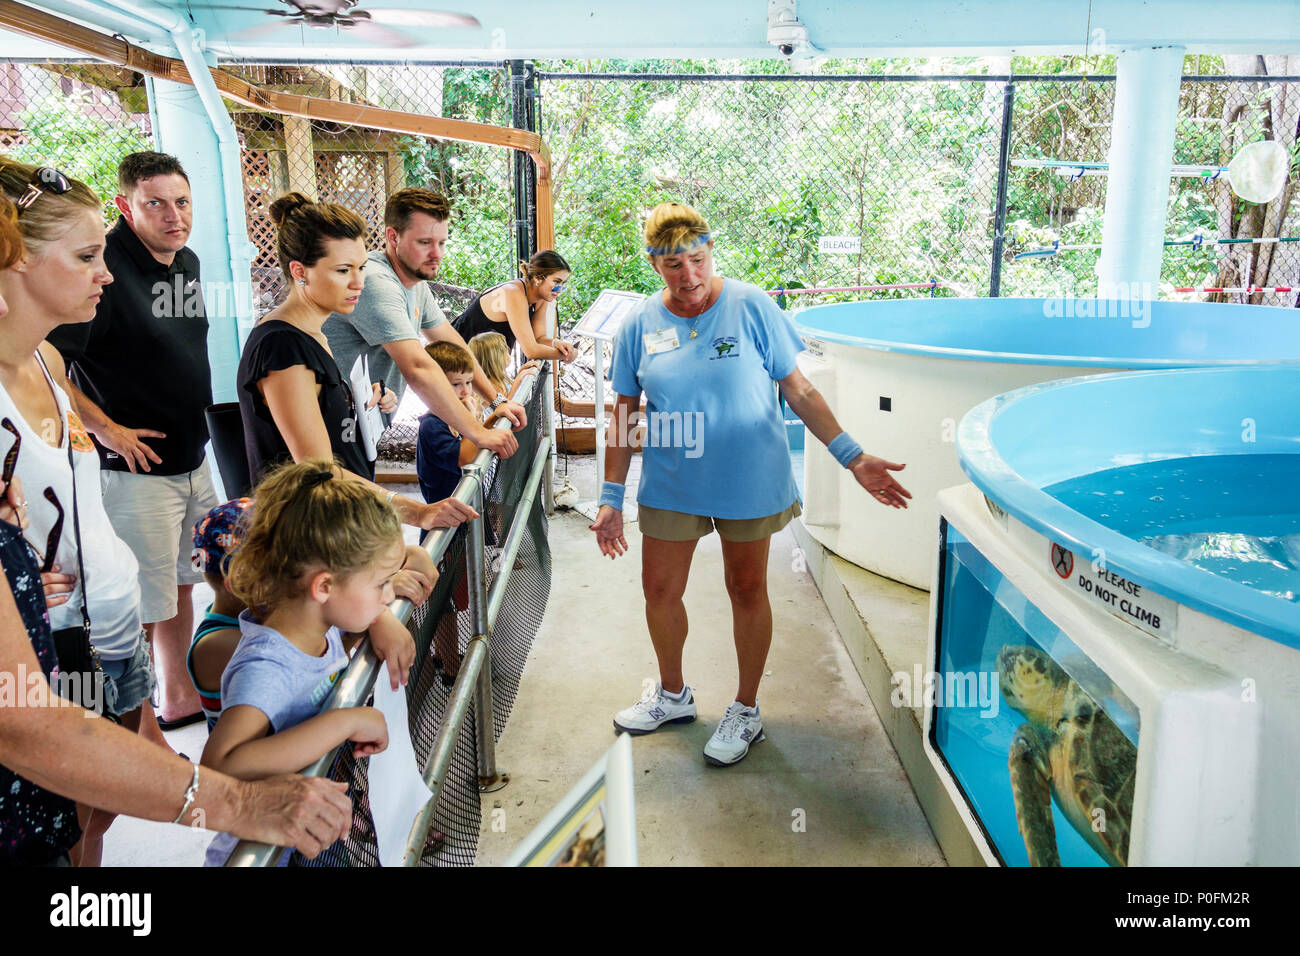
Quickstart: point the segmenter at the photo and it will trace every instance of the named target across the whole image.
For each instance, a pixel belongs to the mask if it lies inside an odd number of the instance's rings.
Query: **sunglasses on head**
[[[41,195],[48,193],[60,196],[72,190],[72,181],[63,173],[52,167],[45,166],[35,169],[24,193],[15,203],[19,218]]]
[[[43,554],[28,542],[28,544],[41,560],[41,573],[52,571],[55,561],[65,519],[65,512],[52,487],[45,487],[43,497],[56,508],[57,517],[47,537],[46,548]],[[14,436],[14,442],[5,454],[2,471],[0,477],[6,489],[10,486],[16,468],[16,464],[21,445],[21,434],[10,418],[6,417],[0,421],[0,426]]]

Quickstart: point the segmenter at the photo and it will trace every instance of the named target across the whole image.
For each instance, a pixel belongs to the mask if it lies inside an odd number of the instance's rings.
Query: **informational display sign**
[[[820,253],[845,255],[855,255],[861,253],[861,238],[853,236],[821,236],[818,241],[818,249]]]
[[[373,396],[367,356],[363,351],[358,357],[350,371],[349,380],[356,406],[357,424],[368,461],[375,461],[377,457],[377,445],[385,426],[377,403],[369,408],[365,408]]]
[[[615,743],[515,849],[502,865],[508,867],[572,867],[637,866],[637,833],[633,790],[634,780],[630,735],[619,735]]]
[[[616,290],[603,290],[586,312],[574,329],[574,334],[583,335],[602,341],[612,341],[622,323],[646,296],[635,292]]]

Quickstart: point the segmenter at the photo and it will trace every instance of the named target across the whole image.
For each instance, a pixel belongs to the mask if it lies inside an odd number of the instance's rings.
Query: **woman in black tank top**
[[[546,328],[546,305],[555,301],[571,271],[564,259],[550,249],[535,254],[523,268],[524,277],[503,283],[479,295],[451,324],[466,342],[482,332],[498,332],[504,336],[510,349],[518,342],[527,359],[572,361],[576,354],[573,344],[549,337]]]

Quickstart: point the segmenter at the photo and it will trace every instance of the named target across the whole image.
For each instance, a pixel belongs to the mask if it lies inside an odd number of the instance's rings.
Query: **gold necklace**
[[[695,339],[699,333],[695,326],[700,316],[711,307],[712,288],[710,283],[710,289],[705,301],[704,305],[698,313],[691,320],[691,325],[689,339]]]

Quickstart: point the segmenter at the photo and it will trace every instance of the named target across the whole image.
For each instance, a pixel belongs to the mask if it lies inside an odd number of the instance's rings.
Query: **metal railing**
[[[550,454],[551,438],[543,434],[533,451],[529,474],[504,545],[490,594],[487,590],[483,522],[484,478],[496,455],[488,449],[482,450],[471,463],[462,467],[462,477],[451,497],[474,508],[480,516],[469,523],[466,572],[473,632],[452,690],[448,709],[421,774],[432,795],[412,825],[404,866],[418,866],[450,762],[456,740],[472,705],[476,714],[479,788],[483,792],[499,789],[509,781],[496,765],[489,641],[531,512],[527,505],[536,497]],[[361,641],[349,664],[324,703],[320,711],[362,706],[371,694],[381,666],[367,638]],[[272,866],[283,848],[241,840],[226,863],[228,867]],[[436,565],[448,549],[458,528],[432,529],[422,544]],[[342,743],[302,771],[304,776],[327,777],[339,753]],[[513,400],[526,405],[546,370],[523,381]],[[406,625],[415,607],[408,599],[398,598],[388,606],[401,624]],[[493,427],[507,430],[511,423],[501,419]]]

